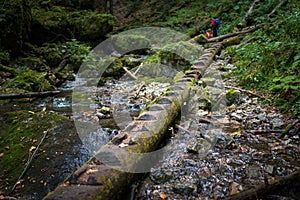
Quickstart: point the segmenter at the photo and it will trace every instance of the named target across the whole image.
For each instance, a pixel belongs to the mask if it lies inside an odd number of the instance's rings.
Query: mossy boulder
[[[112,31],[114,23],[114,19],[112,15],[106,14],[100,14],[96,12],[88,11],[77,11],[79,12],[75,12],[70,15],[70,24],[73,29],[74,27],[74,34],[75,38],[77,38],[81,40],[86,40],[88,41],[95,40],[103,38],[107,34]]]
[[[51,90],[51,86],[49,82],[46,78],[46,73],[39,72],[33,71],[29,69],[26,69],[22,70],[16,70],[15,76],[13,77],[11,81],[7,82],[3,85],[3,87],[8,88],[17,88],[32,92],[37,92]]]
[[[204,48],[195,43],[187,41],[180,41],[182,42],[168,44],[155,53],[148,57],[143,63],[144,64],[158,64],[158,63],[166,65],[171,67],[179,71],[183,70],[188,69],[199,56],[201,56],[202,52],[203,52]]]
[[[113,36],[112,38],[114,46],[117,51],[123,55],[124,53],[128,53],[145,54],[145,49],[150,47],[150,40],[144,36],[131,34],[124,34],[126,35],[120,34],[122,35]]]
[[[0,142],[0,153],[3,153],[1,160],[0,170],[6,174],[4,174],[10,184],[13,184],[9,186],[11,187],[21,173],[24,167],[24,165],[29,153],[32,152],[33,148],[37,146],[38,142],[42,137],[45,131],[54,126],[58,122],[66,118],[51,112],[43,112],[37,113],[30,111],[17,111],[15,112],[10,112],[5,114],[4,119],[4,126],[0,134],[1,139]]]
[[[226,91],[226,92],[227,105],[229,106],[233,104],[240,104],[241,102],[241,96],[240,91],[232,89],[230,89]]]
[[[42,9],[41,8],[33,10],[33,14],[34,18],[32,25],[32,33],[31,37],[33,42],[34,41],[39,44],[49,41],[54,40],[65,40],[68,38],[76,38],[80,40],[86,40],[88,41],[102,39],[113,29],[114,21],[113,16],[108,14],[100,14],[96,12],[92,11],[84,10],[78,11],[68,8],[60,6],[52,6],[50,10]]]
[[[2,178],[7,181],[0,182],[1,194],[5,195],[10,193],[14,184],[15,184],[28,163],[27,161],[31,155],[35,154],[26,172],[21,178],[15,189],[10,195],[22,199],[42,199],[48,192],[52,190],[60,183],[74,170],[87,160],[88,156],[80,154],[80,139],[75,128],[73,121],[52,111],[18,111],[6,113],[3,117],[3,126],[0,132],[0,159],[1,163],[0,168]]]

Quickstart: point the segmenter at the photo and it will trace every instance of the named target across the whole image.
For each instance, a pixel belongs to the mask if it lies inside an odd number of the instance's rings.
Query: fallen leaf
[[[229,133],[229,135],[231,135],[232,136],[241,134],[241,130],[237,130],[237,131]]]
[[[122,143],[118,146],[122,148],[124,147],[127,147],[129,145],[127,144]]]
[[[163,193],[161,194],[160,195],[161,200],[162,199],[166,199],[168,196],[168,195]]]
[[[95,173],[93,172],[97,172],[100,171],[96,168],[92,169],[89,169],[85,172],[88,174]]]
[[[36,113],[32,111],[28,111],[28,113],[34,114]]]
[[[36,148],[35,146],[31,146],[29,149],[30,152],[34,151]]]
[[[2,151],[0,154],[0,156],[1,158],[4,154]]]
[[[238,193],[240,185],[238,183],[234,182],[233,182],[230,187],[230,195],[234,195]]]
[[[5,148],[4,146],[5,150],[9,150],[10,148],[10,146],[5,146]]]

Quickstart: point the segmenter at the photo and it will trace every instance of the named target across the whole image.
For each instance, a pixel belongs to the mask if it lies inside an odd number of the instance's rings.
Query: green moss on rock
[[[0,153],[4,153],[1,159],[0,171],[5,172],[3,174],[8,182],[9,182],[11,187],[16,181],[24,167],[29,155],[32,151],[29,151],[38,145],[38,141],[44,136],[44,132],[55,126],[57,122],[59,122],[66,119],[66,118],[57,114],[53,112],[43,112],[21,111],[14,112],[9,112],[5,114],[4,119],[4,129],[0,131]],[[2,189],[4,187],[0,184]]]
[[[27,91],[33,92],[37,92],[51,90],[51,86],[47,79],[45,78],[46,74],[44,73],[34,71],[27,69],[23,69],[25,70],[16,71],[15,77],[10,81],[5,83],[4,86],[4,87],[9,88],[18,88],[23,89]]]
[[[122,34],[113,37],[114,44],[118,52],[124,53],[133,52],[133,50],[137,53],[143,53],[143,50],[150,47],[150,40],[147,38],[143,36],[137,35],[124,34],[123,36]]]
[[[103,37],[112,30],[114,24],[114,20],[112,15],[106,14],[102,14],[92,11],[86,10],[76,11],[66,7],[58,6],[52,6],[50,10],[42,9],[41,8],[33,10],[34,21],[33,24],[34,24],[33,28],[36,33],[32,37],[34,37],[42,43],[48,40],[55,39],[59,39],[58,36],[72,38],[76,38],[80,40],[92,40],[99,39]],[[44,33],[42,39],[37,33]]]

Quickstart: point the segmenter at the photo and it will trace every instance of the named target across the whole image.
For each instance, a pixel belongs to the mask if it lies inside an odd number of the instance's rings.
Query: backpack
[[[211,39],[213,35],[213,31],[206,31],[206,32],[205,36],[209,39],[210,37]]]
[[[215,23],[217,24],[217,28],[219,28],[221,24],[220,23],[220,19],[218,18],[214,18]]]

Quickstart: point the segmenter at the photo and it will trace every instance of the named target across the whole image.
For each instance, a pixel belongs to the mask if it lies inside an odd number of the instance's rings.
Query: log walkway
[[[191,83],[200,79],[202,75],[212,62],[215,56],[221,49],[222,44],[217,44],[207,49],[206,49],[202,55],[195,63],[189,71],[187,71],[184,77],[173,85],[166,95],[159,98],[152,104],[135,120],[128,125],[121,133],[116,136],[106,145],[101,148],[95,156],[94,156],[80,168],[72,174],[60,185],[52,192],[47,195],[43,200],[74,199],[83,199],[87,200],[102,199],[122,199],[124,193],[128,192],[132,184],[136,181],[140,174],[149,167],[148,164],[154,164],[143,154],[151,152],[156,149],[158,145],[164,137],[167,130],[179,114],[183,103],[187,101],[189,94]],[[131,173],[135,168],[137,173]],[[106,158],[109,162],[103,162]],[[143,170],[139,166],[144,166]]]

